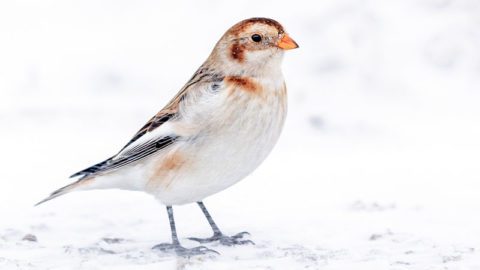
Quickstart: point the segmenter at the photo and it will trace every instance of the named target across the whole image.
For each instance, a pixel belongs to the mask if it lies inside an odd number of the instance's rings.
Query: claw
[[[238,233],[231,237],[238,239],[239,238],[244,238],[242,237],[246,235],[250,236],[250,233],[245,231],[243,232]]]
[[[213,253],[217,255],[220,255],[220,253],[212,249],[210,249],[204,246],[200,246],[190,249],[183,249],[187,251],[187,254],[185,255],[188,255],[188,253],[193,253],[193,255],[200,255],[204,254]]]
[[[201,238],[191,237],[187,239],[198,242],[202,244],[211,242],[218,241],[223,245],[229,246],[240,245],[250,244],[254,245],[254,242],[250,240],[239,240],[245,235],[251,235],[247,232],[242,232],[232,236],[220,235],[215,235],[209,238]]]
[[[216,251],[208,248],[204,246],[200,246],[193,248],[189,249],[182,246],[178,244],[164,243],[152,247],[152,249],[157,250],[159,250],[166,253],[174,253],[178,256],[185,257],[190,257],[200,255],[210,254],[212,253],[217,255],[221,254]]]
[[[231,237],[227,237],[229,238],[224,238],[220,239],[220,243],[223,245],[229,246],[240,245],[253,244],[254,246],[254,242],[250,240],[239,240],[235,238]]]
[[[201,244],[206,243],[212,242],[217,240],[219,239],[213,239],[213,237],[209,238],[202,238],[191,237],[187,238],[187,239],[201,243]]]

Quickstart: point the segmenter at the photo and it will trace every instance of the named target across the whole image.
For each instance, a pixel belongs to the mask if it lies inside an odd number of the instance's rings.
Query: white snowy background
[[[86,1],[0,1],[0,269],[342,269],[423,269],[480,269],[480,0],[424,0],[222,1],[90,0]],[[283,66],[289,90],[289,116],[281,139],[270,157],[257,171],[234,187],[204,200],[215,220],[227,234],[248,230],[256,246],[226,247],[211,244],[222,256],[184,259],[159,254],[149,249],[156,244],[171,241],[165,208],[144,193],[110,190],[73,193],[38,207],[32,206],[55,189],[68,183],[70,174],[112,155],[155,113],[170,99],[203,61],[224,31],[239,20],[254,16],[272,17],[280,21],[300,45],[300,49],[287,52]],[[210,235],[210,229],[196,205],[175,207],[178,231],[184,246],[195,246],[185,237]],[[37,241],[21,240],[26,236]]]

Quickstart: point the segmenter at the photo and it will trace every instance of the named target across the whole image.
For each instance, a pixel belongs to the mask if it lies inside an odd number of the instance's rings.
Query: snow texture
[[[21,1],[0,2],[0,269],[143,269],[334,269],[401,270],[480,269],[480,166],[480,2],[475,0],[408,0],[242,1],[233,6],[228,1],[93,1]],[[183,259],[151,251],[153,245],[171,240],[165,208],[144,193],[113,190],[79,192],[59,198],[39,207],[32,206],[55,189],[68,183],[68,175],[113,155],[147,119],[163,106],[201,64],[224,31],[239,20],[253,16],[271,17],[280,21],[300,45],[300,49],[288,52],[283,63],[289,91],[289,116],[279,144],[261,168],[237,185],[204,201],[222,231],[229,234],[249,231],[256,246],[225,247],[211,244],[222,255]],[[196,246],[186,237],[211,235],[210,228],[195,204],[174,208],[180,237],[185,246]]]

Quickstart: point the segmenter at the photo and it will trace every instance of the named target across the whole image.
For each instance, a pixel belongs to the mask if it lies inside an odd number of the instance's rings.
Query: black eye
[[[259,42],[263,39],[262,38],[259,34],[253,34],[251,37],[251,39],[255,42]]]

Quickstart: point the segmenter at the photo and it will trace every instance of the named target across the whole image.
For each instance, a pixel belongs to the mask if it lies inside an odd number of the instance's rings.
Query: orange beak
[[[299,47],[298,45],[289,35],[285,34],[279,41],[277,44],[278,47],[282,49],[287,50],[294,49]]]

